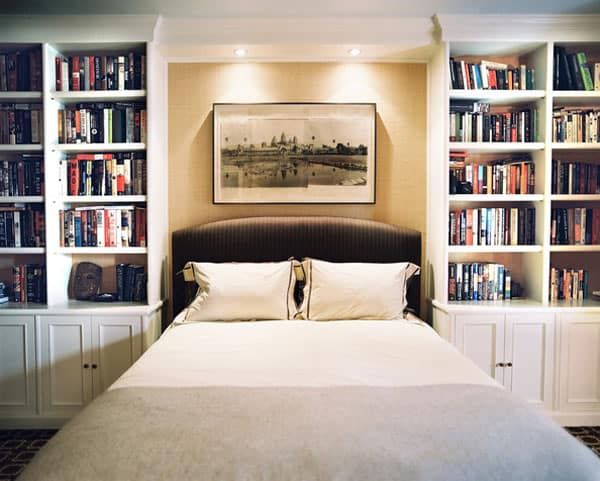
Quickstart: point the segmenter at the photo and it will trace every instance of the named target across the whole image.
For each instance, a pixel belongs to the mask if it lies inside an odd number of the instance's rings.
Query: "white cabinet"
[[[559,410],[566,411],[600,412],[600,313],[573,314],[559,315],[560,333],[559,354],[560,358],[559,375]]]
[[[553,315],[541,313],[518,313],[506,314],[460,313],[455,315],[455,343],[458,349],[494,379],[532,404],[539,405],[552,410],[553,378]]]
[[[35,358],[35,321],[33,316],[11,316],[0,319],[0,417],[7,416],[20,416],[34,414],[36,409]]]
[[[92,357],[91,352],[92,345],[91,338],[90,317],[68,316],[41,316],[41,375],[42,380],[41,393],[41,410],[44,415],[70,416],[74,414],[92,399],[90,370]]]
[[[142,349],[141,330],[141,321],[139,316],[49,316],[40,316],[41,334],[41,350],[42,396],[41,411],[43,415],[70,417],[113,383],[141,354]]]
[[[142,348],[141,327],[139,318],[122,316],[118,317],[103,316],[92,318],[92,342],[93,346],[92,363],[93,395],[95,396],[103,392],[141,356]]]

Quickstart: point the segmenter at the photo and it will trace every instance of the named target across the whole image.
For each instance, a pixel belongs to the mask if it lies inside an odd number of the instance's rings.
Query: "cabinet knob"
[[[496,362],[496,367],[505,367],[506,365],[505,363],[499,362],[497,364]]]
[[[90,367],[88,363],[84,363],[86,364],[83,364],[83,368],[86,369],[88,369]]]
[[[92,364],[92,369],[97,369],[98,367],[98,365],[96,364]]]
[[[508,367],[512,367],[513,366],[512,362],[510,362],[505,365]]]

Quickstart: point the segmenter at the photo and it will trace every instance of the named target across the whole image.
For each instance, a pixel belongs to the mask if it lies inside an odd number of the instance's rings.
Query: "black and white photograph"
[[[214,202],[219,203],[374,203],[375,155],[375,104],[215,104],[213,108],[214,120]]]

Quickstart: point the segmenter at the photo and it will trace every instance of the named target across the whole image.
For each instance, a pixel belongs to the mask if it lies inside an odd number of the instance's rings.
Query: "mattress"
[[[181,480],[248,481],[467,481],[498,480],[547,481],[563,480],[596,481],[600,478],[600,462],[592,452],[548,418],[501,387],[421,321],[414,319],[399,321],[268,321],[241,323],[176,323],[114,384],[71,421],[40,451],[23,473],[19,481]]]
[[[321,322],[299,321],[219,322],[175,323],[110,389],[137,387],[251,386],[256,387],[280,386],[309,387],[350,386],[411,386],[445,384],[475,384],[500,387],[497,383],[448,343],[441,339],[433,329],[416,317],[403,321],[335,321]]]

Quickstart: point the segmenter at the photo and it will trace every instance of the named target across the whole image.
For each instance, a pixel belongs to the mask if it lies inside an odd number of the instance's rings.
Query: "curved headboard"
[[[191,227],[176,231],[172,234],[173,310],[175,315],[186,306],[186,291],[183,276],[179,273],[187,261],[224,262],[255,262],[282,261],[291,258],[311,257],[336,262],[365,262],[384,263],[409,261],[421,265],[421,233],[411,229],[369,220],[340,217],[318,216],[285,217],[252,217],[218,221]],[[420,282],[412,282],[408,290],[408,307],[418,314],[420,298]]]

